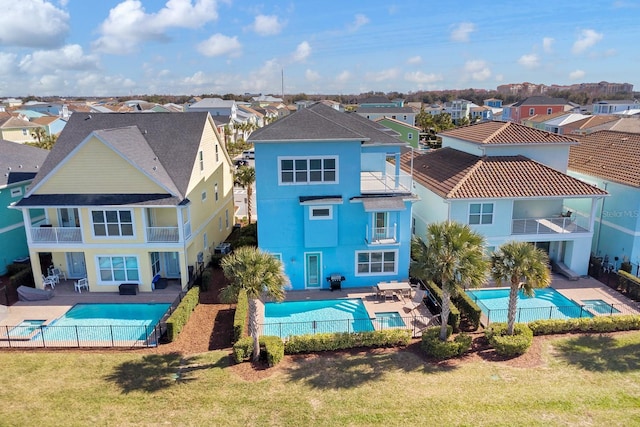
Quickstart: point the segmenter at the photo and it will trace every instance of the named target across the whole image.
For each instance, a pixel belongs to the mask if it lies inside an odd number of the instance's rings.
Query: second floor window
[[[133,225],[132,212],[128,210],[102,210],[98,211],[94,210],[92,213],[92,219],[94,235],[98,237],[107,236],[134,236]]]
[[[493,203],[470,203],[469,220],[469,225],[492,224],[493,220]]]
[[[320,183],[337,183],[337,157],[326,157],[308,158],[304,158],[280,158],[279,161],[280,184],[297,184]]]

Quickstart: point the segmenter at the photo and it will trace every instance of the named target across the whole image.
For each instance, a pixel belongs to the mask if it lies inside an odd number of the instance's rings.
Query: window
[[[203,191],[201,195],[201,200],[204,201],[206,200],[207,196],[207,192],[205,191]]]
[[[94,236],[134,236],[132,212],[128,210],[103,210],[99,211],[92,211],[92,217]]]
[[[27,136],[28,134],[28,133],[27,129],[23,128],[22,131],[23,136]]]
[[[17,197],[22,196],[22,188],[13,188],[10,193],[11,195],[11,197]]]
[[[206,232],[204,232],[203,235],[203,249],[206,251],[208,248],[209,247],[208,242],[208,237]]]
[[[356,252],[356,267],[357,275],[381,275],[391,273],[396,273],[396,257],[397,251],[364,251],[362,252]]]
[[[553,114],[552,113],[552,108],[547,108],[547,115]]]
[[[407,115],[404,115],[403,118],[404,121],[406,121],[408,117]]]
[[[218,185],[216,182],[214,185],[214,191],[215,201],[218,201],[219,197],[218,189]]]
[[[319,183],[337,183],[337,157],[321,157],[319,158],[281,158],[279,163],[280,169],[280,184],[296,184]]]
[[[203,151],[199,151],[199,155],[198,153],[199,159],[199,167],[201,172],[205,171],[204,170],[204,164]]]
[[[529,116],[533,116],[535,114],[535,110],[534,108],[530,108],[529,111]]]
[[[139,280],[138,261],[136,256],[99,256],[98,259],[99,277],[101,282],[138,282]]]
[[[273,258],[277,259],[278,261],[282,262],[282,254],[280,253],[273,253],[271,254]]]
[[[225,225],[228,230],[229,227],[229,212],[227,208],[225,211]]]
[[[493,220],[493,203],[470,203],[469,220],[469,225],[488,224],[492,224]]]
[[[219,162],[219,147],[217,143],[215,146],[215,158],[216,162]]]
[[[158,252],[151,252],[150,256],[151,258],[152,275],[154,276],[160,273],[160,256]]]
[[[412,235],[415,235],[416,229],[416,221],[415,217],[412,218],[412,222],[411,231]]]
[[[309,220],[328,220],[333,219],[333,206],[312,206],[309,210]]]
[[[414,133],[410,132],[408,134],[408,139],[411,140],[413,139],[413,134]]]

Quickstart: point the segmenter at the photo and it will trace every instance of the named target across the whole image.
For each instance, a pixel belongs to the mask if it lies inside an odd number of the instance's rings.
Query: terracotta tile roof
[[[445,199],[486,199],[509,198],[571,197],[588,197],[608,194],[605,191],[523,156],[476,156],[450,148],[443,148],[423,154],[414,153],[413,166],[413,176],[416,181]],[[406,152],[401,159],[401,167],[406,173],[411,173],[411,152]]]
[[[572,133],[583,133],[587,129],[607,123],[612,122],[618,120],[618,118],[614,116],[610,115],[596,115],[572,122],[563,126],[564,132],[565,134]]]
[[[439,133],[439,136],[456,138],[479,144],[555,144],[559,143],[564,144],[576,143],[575,139],[569,137],[532,128],[512,122],[489,121],[453,129]]]
[[[43,117],[34,118],[31,122],[36,123],[42,125],[47,125],[59,119],[59,117],[55,116],[45,116]]]
[[[640,187],[640,138],[640,134],[604,130],[592,133],[578,138],[581,144],[570,148],[568,168],[573,171],[598,177],[638,188]]]

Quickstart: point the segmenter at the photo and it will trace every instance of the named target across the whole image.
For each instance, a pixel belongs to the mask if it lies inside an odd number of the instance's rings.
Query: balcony
[[[392,226],[388,227],[367,227],[366,232],[366,240],[368,244],[393,244],[397,243],[396,232],[396,223]]]
[[[148,242],[179,242],[179,231],[178,227],[147,227],[146,232]]]
[[[376,194],[399,193],[411,193],[411,176],[406,174],[394,175],[385,174],[381,172],[371,171],[361,173],[361,183],[360,185],[362,194]]]
[[[590,232],[589,227],[588,218],[578,216],[577,218],[563,217],[539,218],[512,219],[512,235],[531,234],[561,234],[584,233]]]
[[[34,243],[82,243],[82,235],[80,227],[48,227],[35,227],[31,228],[31,238]]]

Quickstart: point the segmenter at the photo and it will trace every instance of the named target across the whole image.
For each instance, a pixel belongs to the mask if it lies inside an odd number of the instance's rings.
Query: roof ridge
[[[458,190],[471,176],[482,164],[485,158],[481,156],[475,163],[446,195],[448,199],[453,196]]]
[[[502,132],[510,125],[513,124],[510,122],[505,122],[505,123],[493,132],[489,137],[485,138],[482,142],[488,142]]]

